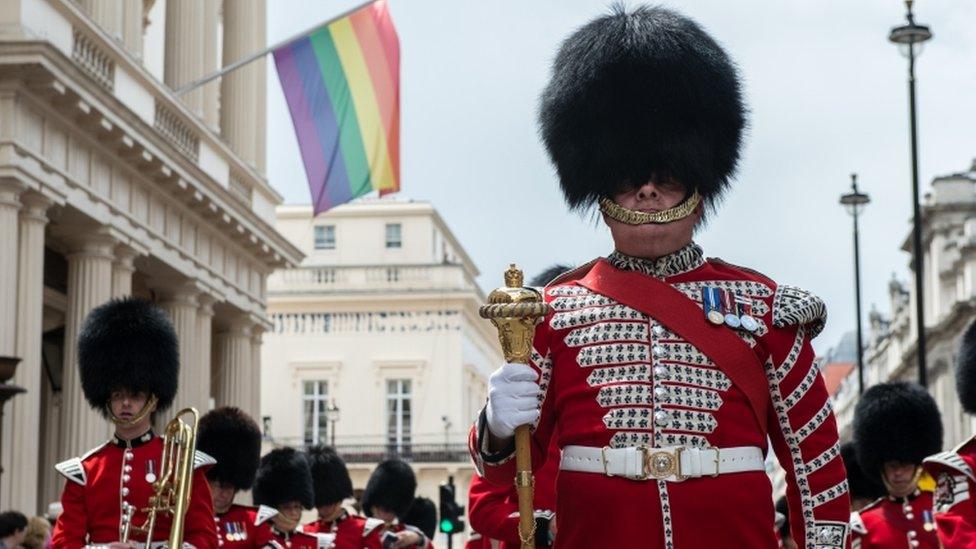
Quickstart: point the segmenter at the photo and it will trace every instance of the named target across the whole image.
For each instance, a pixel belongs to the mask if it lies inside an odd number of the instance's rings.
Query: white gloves
[[[492,374],[489,379],[488,398],[486,409],[486,417],[489,430],[495,436],[502,439],[512,437],[517,426],[536,423],[540,415],[538,398],[541,391],[537,383],[538,375],[532,367],[524,364],[506,363]]]

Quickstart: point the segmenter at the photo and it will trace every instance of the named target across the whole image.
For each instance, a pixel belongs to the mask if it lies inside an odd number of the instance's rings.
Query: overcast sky
[[[767,0],[688,0],[663,3],[697,19],[728,51],[741,68],[751,117],[740,172],[728,199],[697,239],[708,255],[758,270],[780,282],[806,287],[826,299],[831,319],[814,346],[823,353],[854,327],[851,219],[837,203],[854,171],[873,200],[862,218],[862,272],[865,318],[873,303],[887,313],[887,283],[893,274],[908,281],[908,256],[898,248],[910,231],[911,193],[908,129],[907,61],[886,38],[891,27],[904,21],[904,3],[897,0],[832,0],[776,2]],[[489,2],[388,0],[401,43],[402,197],[432,202],[481,270],[482,288],[495,287],[508,261],[517,261],[530,275],[555,262],[579,263],[611,251],[610,238],[600,223],[567,212],[536,130],[537,97],[548,79],[549,65],[560,42],[576,28],[607,9],[609,2],[573,0],[493,0]],[[976,32],[976,2],[965,0],[917,1],[917,21],[931,26],[934,36],[917,62],[920,158],[923,193],[934,176],[968,170],[976,154]],[[290,204],[309,202],[307,182],[290,119],[274,67],[269,58],[268,89],[268,178]],[[269,0],[268,39],[272,44],[356,4],[356,0],[323,2]]]

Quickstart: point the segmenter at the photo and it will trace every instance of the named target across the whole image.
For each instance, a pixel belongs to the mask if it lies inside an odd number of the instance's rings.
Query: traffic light
[[[441,484],[439,488],[439,507],[440,515],[439,530],[449,536],[463,532],[465,528],[465,523],[463,519],[465,508],[456,502],[455,488],[452,475],[445,484]]]

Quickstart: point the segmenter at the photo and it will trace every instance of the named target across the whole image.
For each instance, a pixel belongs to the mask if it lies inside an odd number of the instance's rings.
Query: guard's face
[[[112,392],[110,396],[109,405],[114,416],[124,421],[129,421],[139,414],[145,406],[148,400],[148,395],[143,391],[134,392],[124,389],[120,389]]]
[[[382,520],[386,522],[391,522],[396,519],[396,515],[390,510],[383,507],[374,505],[372,508],[372,512],[373,516]]]
[[[220,481],[208,481],[210,488],[213,500],[214,509],[216,513],[225,513],[233,503],[234,497],[236,493],[236,488],[231,484]]]
[[[297,523],[301,518],[303,508],[299,501],[292,501],[281,504],[278,508],[279,513],[289,520]]]
[[[884,473],[885,483],[890,495],[897,497],[904,497],[912,493],[916,489],[917,475],[917,465],[912,463],[888,462],[884,465],[883,475]]]
[[[317,507],[318,514],[320,519],[327,522],[333,521],[338,518],[342,511],[342,501],[329,505],[325,505]]]
[[[702,207],[700,204],[695,212],[684,218],[670,223],[660,224],[629,225],[604,216],[604,220],[609,227],[616,249],[624,254],[640,257],[659,257],[674,252],[691,242],[695,227],[701,216]],[[677,206],[685,199],[687,192],[683,185],[673,180],[657,180],[653,179],[639,186],[622,188],[611,197],[614,202],[627,209],[645,212],[659,212]]]

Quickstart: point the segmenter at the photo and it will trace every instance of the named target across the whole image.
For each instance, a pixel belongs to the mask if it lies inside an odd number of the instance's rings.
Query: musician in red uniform
[[[415,474],[409,464],[399,459],[390,459],[380,463],[371,475],[365,488],[362,501],[363,510],[368,516],[377,518],[383,521],[381,540],[395,549],[411,547],[423,547],[433,549],[433,544],[418,526],[403,523],[403,519],[414,500],[417,483]]]
[[[254,481],[260,457],[261,445],[261,433],[255,421],[243,411],[235,407],[221,407],[207,413],[200,419],[196,447],[218,461],[206,474],[213,498],[218,544],[222,549],[253,548],[265,547],[273,538],[270,520],[278,511],[266,506],[257,507],[234,504],[234,498],[239,491],[250,489]]]
[[[853,433],[857,460],[866,475],[885,487],[887,494],[850,515],[855,549],[886,549],[907,548],[936,549],[940,547],[935,530],[932,493],[919,489],[918,482],[923,471],[922,462],[925,457],[941,450],[943,433],[940,414],[935,401],[925,389],[917,384],[905,382],[889,382],[875,385],[864,392],[855,409]]]
[[[540,101],[541,133],[570,207],[584,212],[598,204],[616,249],[610,254],[562,275],[544,289],[544,300],[553,308],[537,328],[531,366],[505,364],[489,378],[489,401],[472,431],[471,448],[476,465],[491,482],[509,485],[514,477],[514,428],[525,423],[533,426],[533,463],[542,463],[553,436],[562,451],[557,487],[557,547],[775,547],[773,496],[764,465],[768,439],[786,473],[791,529],[801,548],[845,548],[848,536],[849,504],[835,421],[810,343],[823,327],[826,307],[815,295],[721,260],[707,259],[692,237],[706,210],[714,211],[736,168],[745,115],[737,70],[721,47],[692,20],[664,8],[616,9],[579,29],[564,43],[553,64],[553,76]],[[756,238],[760,210],[743,238]]]
[[[847,473],[848,484],[851,501],[851,512],[858,511],[886,494],[886,491],[876,478],[865,474],[857,460],[855,444],[851,441],[844,443],[841,447],[841,454]]]
[[[307,448],[306,454],[311,470],[314,492],[315,506],[318,512],[318,519],[302,526],[302,531],[309,533],[316,533],[329,540],[335,549],[381,548],[380,535],[383,521],[350,514],[343,506],[344,500],[353,496],[352,483],[346,465],[333,448],[319,445]]]
[[[303,453],[289,447],[274,449],[261,458],[252,492],[254,504],[273,508],[278,512],[271,518],[273,539],[271,545],[279,549],[316,549],[320,547],[328,547],[328,543],[322,542],[316,534],[303,532],[300,526],[302,511],[313,507],[314,497],[311,472],[308,461]]]
[[[950,549],[976,547],[976,463],[976,436],[963,442],[950,451],[940,453],[926,458],[923,466],[936,481],[936,491],[934,497],[934,513],[938,536],[944,547]],[[971,414],[976,414],[976,322],[968,327],[962,338],[956,365],[956,388],[962,408]]]
[[[82,389],[89,404],[114,423],[115,433],[111,439],[81,456],[57,464],[56,469],[67,479],[61,500],[63,511],[56,522],[52,538],[52,547],[71,549],[95,546],[107,547],[120,542],[125,524],[129,524],[128,542],[145,543],[147,534],[138,530],[146,522],[149,497],[154,494],[153,483],[160,477],[163,440],[151,430],[153,414],[165,412],[170,406],[177,390],[179,359],[177,337],[166,314],[148,301],[133,298],[111,301],[93,310],[86,319],[78,338],[78,363]],[[204,471],[215,462],[210,456],[197,450],[194,459],[190,500],[185,519],[184,542],[198,549],[217,547],[211,497]],[[169,539],[171,519],[169,513],[159,512],[151,539],[154,545]]]

